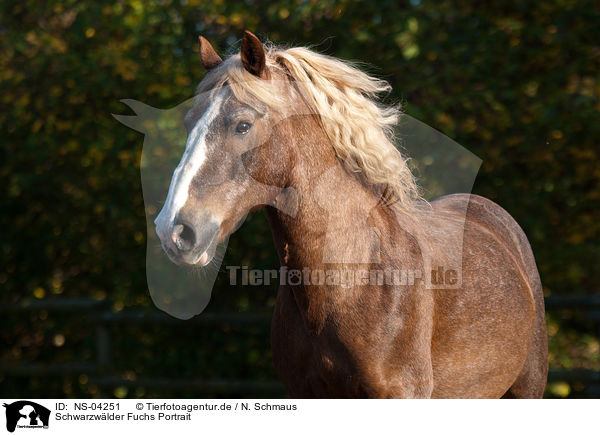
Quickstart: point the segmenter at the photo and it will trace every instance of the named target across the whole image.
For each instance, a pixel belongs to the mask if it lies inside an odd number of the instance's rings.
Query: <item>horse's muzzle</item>
[[[220,224],[209,218],[202,219],[198,224],[188,220],[178,218],[167,234],[157,231],[161,240],[163,248],[169,257],[174,263],[184,265],[193,265],[204,266],[212,260],[216,251],[218,236],[220,229]]]

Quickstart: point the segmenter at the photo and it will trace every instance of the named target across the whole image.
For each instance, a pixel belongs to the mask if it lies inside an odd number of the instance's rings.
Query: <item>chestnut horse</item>
[[[226,238],[250,210],[265,206],[282,267],[294,271],[327,272],[327,279],[289,283],[279,287],[272,324],[271,339],[275,366],[291,397],[448,398],[542,398],[547,376],[547,341],[542,287],[532,251],[523,231],[505,210],[485,198],[466,194],[448,195],[430,203],[422,202],[406,160],[392,143],[398,108],[382,105],[376,95],[389,89],[387,83],[364,73],[350,64],[300,47],[285,49],[263,45],[251,32],[245,32],[240,52],[223,61],[205,39],[200,37],[202,63],[208,72],[197,90],[208,97],[199,99],[185,117],[188,139],[185,151],[171,181],[167,199],[154,224],[166,254],[177,264],[201,267],[211,264],[217,244]],[[329,272],[365,272],[349,286],[330,277]],[[410,271],[410,280],[381,279],[383,270]],[[447,282],[432,279],[436,271],[450,271]]]

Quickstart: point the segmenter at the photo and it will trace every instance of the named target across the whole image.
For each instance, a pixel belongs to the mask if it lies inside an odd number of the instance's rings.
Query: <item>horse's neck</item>
[[[332,239],[346,239],[349,231],[364,231],[369,213],[378,203],[377,195],[355,174],[349,174],[336,155],[327,138],[313,117],[302,117],[296,124],[296,134],[289,146],[294,150],[292,170],[288,177],[288,194],[282,197],[283,207],[269,208],[268,213],[282,265],[289,267],[321,267],[325,263],[343,262],[331,257],[337,249],[340,242]]]
[[[373,248],[377,238],[372,227],[381,225],[372,225],[373,211],[379,209],[377,195],[357,177],[347,172],[330,147],[322,143],[296,144],[298,151],[296,162],[289,181],[289,186],[295,190],[297,206],[295,215],[290,215],[278,208],[268,207],[267,212],[281,264],[289,270],[320,271],[325,274],[333,269],[337,270],[355,267],[357,263],[379,262],[373,255],[379,251]],[[329,310],[336,310],[336,304],[347,303],[347,289],[341,294],[339,288],[328,285],[303,285],[292,286],[296,303],[311,329],[321,329]],[[322,142],[325,138],[316,136],[311,139]],[[380,213],[374,213],[381,219]]]
[[[378,204],[375,195],[357,179],[348,173],[339,165],[328,168],[314,177],[301,177],[298,183],[292,184],[291,191],[295,193],[289,196],[296,204],[286,206],[284,211],[269,206],[268,214],[282,265],[289,267],[317,267],[327,263],[342,262],[333,257],[341,240],[334,240],[341,238],[347,239],[349,231],[358,232],[365,230],[369,209]]]

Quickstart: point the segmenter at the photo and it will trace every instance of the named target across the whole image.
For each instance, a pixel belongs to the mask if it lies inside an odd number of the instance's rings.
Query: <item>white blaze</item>
[[[173,226],[176,217],[179,211],[187,201],[191,182],[202,166],[206,159],[207,148],[206,137],[209,127],[219,112],[223,99],[223,95],[219,93],[200,119],[196,123],[188,137],[185,150],[180,162],[173,174],[166,201],[161,211],[155,220],[156,230],[162,241],[170,244],[171,236],[170,231]]]

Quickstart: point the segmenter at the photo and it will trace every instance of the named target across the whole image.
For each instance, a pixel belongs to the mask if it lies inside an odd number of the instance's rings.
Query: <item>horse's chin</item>
[[[197,267],[203,267],[208,265],[214,258],[214,253],[212,256],[208,254],[208,251],[207,251],[203,253],[193,265]]]
[[[167,253],[170,261],[178,266],[187,267],[201,268],[207,266],[214,258],[214,254],[209,256],[208,252],[205,252],[193,258],[186,258],[186,259],[174,257]]]

